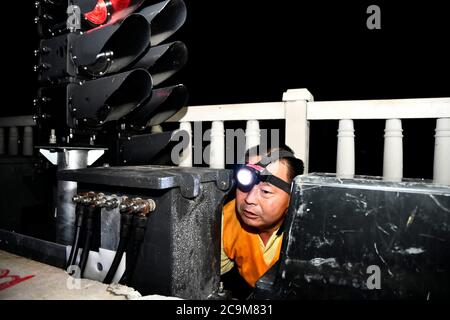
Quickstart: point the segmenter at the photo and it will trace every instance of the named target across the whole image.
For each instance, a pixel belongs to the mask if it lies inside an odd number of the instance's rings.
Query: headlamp
[[[239,184],[244,187],[253,186],[258,178],[256,173],[249,167],[243,166],[245,167],[242,167],[237,171],[236,178]]]
[[[249,164],[243,166],[237,170],[236,174],[237,186],[241,191],[246,192],[250,191],[253,187],[261,182],[266,182],[271,184],[290,194],[291,188],[291,184],[271,174],[266,168],[262,166],[259,163],[255,165]]]

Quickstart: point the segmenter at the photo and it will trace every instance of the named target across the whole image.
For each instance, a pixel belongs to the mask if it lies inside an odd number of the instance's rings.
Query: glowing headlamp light
[[[271,184],[290,194],[291,184],[271,174],[268,170],[263,167],[259,165],[248,164],[240,168],[239,168],[236,174],[237,185],[240,190],[246,192],[250,191],[253,187],[261,182],[266,182]]]
[[[257,173],[254,172],[254,168],[253,171],[251,168],[247,167],[243,167],[238,170],[238,171],[236,175],[237,180],[240,185],[245,186],[253,186],[258,178]]]

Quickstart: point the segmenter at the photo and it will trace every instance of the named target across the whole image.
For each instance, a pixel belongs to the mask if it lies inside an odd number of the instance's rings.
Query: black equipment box
[[[311,174],[296,177],[285,223],[285,230],[280,260],[257,283],[253,298],[262,299],[447,299],[450,295],[450,186],[437,185],[421,180],[405,179],[401,182],[388,182],[376,177],[357,176],[353,179],[340,179],[330,174]]]
[[[99,192],[110,195],[126,196],[130,198],[137,197],[144,199],[154,199],[157,208],[149,214],[144,238],[138,254],[135,270],[129,284],[143,295],[154,294],[173,296],[189,299],[208,299],[217,292],[219,287],[220,273],[221,219],[223,201],[232,184],[232,171],[203,168],[189,168],[158,166],[129,166],[125,167],[101,167],[60,171],[57,179],[78,182],[78,192],[88,191]],[[101,238],[97,245],[114,251],[117,247],[119,212],[112,212],[113,220],[106,223],[102,216]]]

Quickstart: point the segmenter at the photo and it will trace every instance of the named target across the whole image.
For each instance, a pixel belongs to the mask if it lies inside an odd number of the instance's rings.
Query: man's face
[[[266,231],[280,227],[289,204],[290,197],[288,193],[266,182],[262,182],[254,186],[250,191],[246,192],[237,189],[236,194],[236,205],[238,213],[245,224],[251,227],[259,229],[261,231]],[[267,165],[266,169],[276,176],[287,182],[288,182],[288,169],[284,162],[276,161]],[[250,157],[248,164],[255,164],[262,159],[260,156]]]

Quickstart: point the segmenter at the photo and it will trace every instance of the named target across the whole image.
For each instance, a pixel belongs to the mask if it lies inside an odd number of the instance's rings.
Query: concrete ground
[[[138,299],[142,296],[134,289],[124,286],[115,285],[110,286],[97,281],[86,279],[76,279],[69,276],[64,270],[19,256],[0,250],[0,300],[33,300],[37,299],[42,300],[89,300],[93,299],[110,300],[117,300]]]

